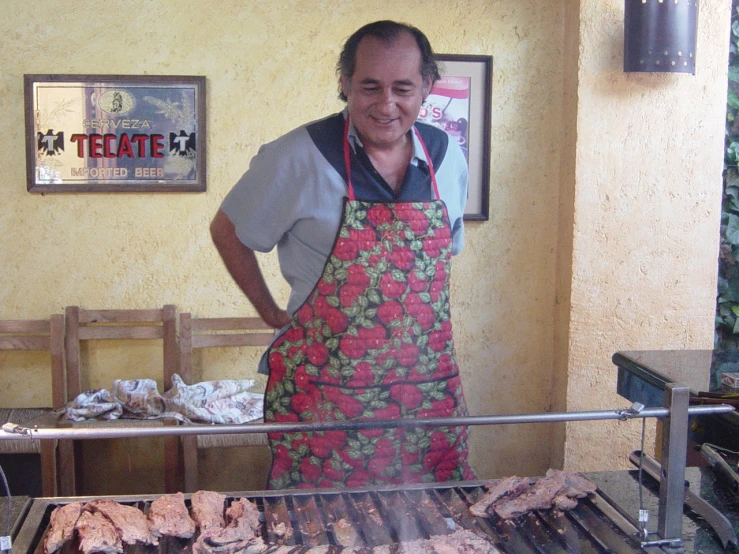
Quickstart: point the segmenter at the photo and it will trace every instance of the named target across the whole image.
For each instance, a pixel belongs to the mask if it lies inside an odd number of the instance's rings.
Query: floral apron
[[[431,159],[417,130],[428,161],[436,201],[383,203],[355,200],[351,179],[347,120],[344,135],[344,152],[348,190],[338,234],[320,280],[304,304],[297,310],[288,328],[268,350],[269,377],[265,398],[265,422],[332,421],[461,416],[467,415],[453,343],[449,301],[449,278],[452,243],[448,214],[439,194]],[[420,428],[284,433],[268,433],[273,458],[268,485],[272,489],[330,487],[348,487],[474,479],[467,460],[467,427]]]

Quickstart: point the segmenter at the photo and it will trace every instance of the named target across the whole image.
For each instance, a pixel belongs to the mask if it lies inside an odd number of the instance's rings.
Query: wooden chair
[[[179,343],[180,351],[180,375],[186,384],[193,384],[193,350],[207,348],[252,346],[267,347],[274,339],[276,331],[259,317],[243,318],[193,318],[190,313],[180,313]],[[198,450],[207,448],[251,446],[264,446],[268,445],[266,434],[260,433],[249,434],[193,435],[182,436],[185,492],[193,492],[198,490]]]
[[[177,357],[176,306],[166,305],[161,309],[86,310],[76,306],[67,306],[65,328],[67,400],[72,400],[83,391],[80,358],[82,341],[101,340],[162,340],[162,362],[164,391],[172,387],[172,375],[177,371]],[[79,494],[80,476],[80,466],[79,445],[73,445],[71,441],[62,441],[65,445],[62,449],[61,491],[64,496]],[[165,437],[165,490],[169,493],[178,492],[181,482],[179,441],[177,436]],[[112,421],[87,421],[72,425],[79,426],[120,425],[133,426],[145,426],[174,424],[174,421],[125,419]]]
[[[45,351],[50,353],[50,374],[52,397],[52,408],[20,408],[0,410],[0,425],[9,422],[21,424],[36,420],[53,410],[64,406],[64,363],[63,354],[64,320],[62,314],[54,314],[49,319],[37,320],[0,320],[0,350]],[[41,454],[41,488],[43,496],[58,496],[56,441],[24,440],[20,441],[0,441],[0,454]]]

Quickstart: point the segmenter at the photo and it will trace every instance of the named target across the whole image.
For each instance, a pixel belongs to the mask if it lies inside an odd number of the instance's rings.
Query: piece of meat
[[[89,511],[100,513],[111,521],[122,541],[127,544],[132,545],[138,542],[147,545],[158,545],[158,538],[152,534],[149,523],[145,515],[137,507],[125,505],[109,499],[101,499],[92,501],[86,504],[85,509]]]
[[[553,499],[553,506],[562,511],[571,510],[577,507],[578,502],[576,498],[570,498],[564,494],[560,494]]]
[[[577,504],[575,500],[596,492],[597,486],[580,474],[576,473],[550,469],[544,478],[539,479],[525,492],[514,498],[506,497],[494,503],[493,508],[496,514],[503,519],[512,519],[533,510],[548,509],[554,507],[564,510],[573,509]]]
[[[104,516],[98,512],[93,512],[84,510],[81,514],[75,526],[75,529],[79,538],[79,550],[84,554],[98,553],[109,554],[120,554],[124,551],[121,539],[112,523]]]
[[[269,548],[258,535],[261,529],[258,507],[246,498],[242,498],[232,502],[226,511],[227,527],[221,528],[213,527],[202,533],[193,545],[193,554],[236,553],[243,554],[262,553]]]
[[[217,492],[207,491],[197,491],[191,495],[191,507],[192,517],[195,521],[199,530],[201,533],[213,527],[225,527],[224,510],[226,496]]]
[[[527,478],[520,478],[514,475],[497,481],[491,481],[486,484],[488,490],[484,493],[483,497],[470,507],[470,512],[474,515],[480,517],[485,517],[488,513],[489,507],[503,497],[516,497],[529,488],[530,480]]]
[[[439,535],[433,536],[428,539],[421,539],[413,541],[407,541],[399,543],[395,551],[399,554],[498,554],[500,552],[490,540],[468,530],[458,530],[448,535]],[[373,548],[373,553],[377,550]]]
[[[512,519],[533,510],[542,509],[547,509],[552,507],[553,499],[566,489],[566,486],[562,480],[556,477],[545,477],[540,479],[525,492],[514,498],[506,498],[494,504],[493,507],[496,514],[503,519]]]
[[[225,554],[238,552],[240,554],[260,554],[264,552],[269,548],[262,539],[249,532],[246,527],[235,527],[217,528],[211,528],[200,535],[193,545],[192,549],[194,554]]]
[[[44,554],[51,554],[60,548],[63,544],[72,539],[74,531],[75,525],[83,509],[83,502],[71,502],[71,503],[55,508],[51,514],[49,526],[44,543]]]
[[[152,502],[149,510],[148,517],[152,533],[157,537],[166,536],[171,536],[185,539],[189,539],[195,534],[196,526],[194,521],[190,517],[184,499],[184,495],[179,492],[175,494],[161,496]]]
[[[265,551],[265,554],[292,554],[294,550],[295,552],[299,552],[302,547],[294,545],[288,546],[283,545],[279,546],[270,545],[269,549]]]
[[[258,535],[261,528],[259,508],[253,502],[243,497],[238,500],[234,500],[226,511],[226,518],[229,526],[243,527],[253,534]]]
[[[576,472],[567,472],[553,469],[549,469],[546,474],[547,477],[556,477],[562,479],[567,488],[564,494],[570,498],[583,498],[590,494],[594,494],[597,490],[597,486],[583,475]]]

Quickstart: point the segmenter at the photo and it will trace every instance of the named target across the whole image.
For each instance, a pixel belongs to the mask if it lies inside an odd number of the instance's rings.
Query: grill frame
[[[268,523],[288,520],[294,538],[285,543],[305,547],[341,543],[333,529],[345,510],[352,519],[352,528],[364,542],[353,546],[377,546],[450,532],[455,528],[475,531],[490,539],[500,551],[508,553],[541,554],[561,554],[574,551],[586,553],[614,552],[620,554],[651,551],[641,548],[633,522],[628,519],[598,491],[594,497],[580,501],[577,508],[568,512],[553,510],[536,511],[510,521],[501,520],[496,516],[481,518],[473,516],[468,509],[484,492],[483,481],[458,482],[344,489],[318,489],[253,491],[225,493],[228,503],[244,496],[259,506],[264,542],[277,542],[277,537]],[[55,507],[74,501],[86,502],[102,498],[135,505],[146,513],[151,502],[161,494],[82,497],[47,497],[34,499],[13,542],[12,554],[43,554],[43,539],[48,528],[50,515]],[[126,546],[124,554],[185,554],[194,540],[167,539],[162,540],[160,547]],[[66,544],[59,554],[75,554],[78,550]],[[379,520],[374,517],[372,507],[378,512]],[[406,527],[398,522],[413,522]],[[185,494],[188,506],[191,495]]]

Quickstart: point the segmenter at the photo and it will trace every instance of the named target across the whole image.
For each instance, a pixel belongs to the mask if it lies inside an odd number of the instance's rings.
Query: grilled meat
[[[135,544],[136,542],[147,545],[158,545],[158,541],[157,537],[153,535],[148,521],[145,515],[136,507],[125,505],[109,499],[101,499],[90,502],[85,505],[85,510],[99,513],[106,517],[113,525],[116,531],[124,543],[131,545]]]
[[[57,550],[66,542],[72,539],[74,532],[75,525],[83,509],[83,502],[71,502],[71,503],[55,508],[51,514],[49,528],[44,541],[44,554],[51,554]]]
[[[473,515],[480,517],[486,517],[490,506],[499,500],[505,497],[515,497],[519,495],[529,487],[530,481],[528,478],[520,478],[516,476],[512,476],[496,481],[491,481],[486,483],[488,490],[479,501],[470,507],[470,510]]]
[[[112,523],[104,516],[100,512],[83,511],[74,526],[79,538],[79,550],[84,554],[98,553],[109,554],[120,554],[124,551],[121,539]]]
[[[549,468],[545,476],[563,480],[566,489],[564,494],[570,498],[583,498],[590,494],[594,494],[597,489],[595,484],[580,473],[572,472],[566,472]]]
[[[228,526],[242,527],[253,534],[258,534],[261,526],[260,521],[260,515],[259,510],[256,505],[247,499],[242,497],[238,500],[233,501],[230,506],[226,511],[226,515],[228,522]]]
[[[195,523],[190,517],[184,501],[184,495],[178,492],[177,494],[165,495],[153,501],[150,508],[148,516],[152,532],[156,537],[165,536],[172,536],[187,539],[191,538],[195,533],[196,527]]]
[[[479,501],[470,507],[470,511],[474,516],[485,517],[493,513],[504,519],[514,518],[533,510],[550,508],[555,507],[561,510],[570,510],[577,506],[577,499],[585,497],[596,492],[596,486],[581,474],[550,469],[544,478],[539,479],[532,484],[528,478],[521,478],[513,476],[496,481],[492,481],[487,484],[488,490]]]
[[[548,509],[555,506],[561,509],[573,509],[577,504],[576,499],[584,497],[596,491],[596,486],[582,475],[550,469],[545,477],[540,479],[526,491],[515,497],[507,497],[500,501],[493,504],[493,509],[498,516],[504,519],[514,518],[533,510],[542,509]]]
[[[199,530],[201,533],[213,527],[220,528],[225,526],[224,511],[226,496],[217,492],[207,491],[197,491],[191,497],[191,507],[192,517],[195,521]]]
[[[398,545],[397,550],[392,551],[401,554],[495,554],[499,553],[492,542],[468,530],[458,530],[451,534],[433,536],[428,539],[422,539],[411,541],[402,542]]]
[[[232,502],[226,512],[226,517],[229,523],[226,528],[213,527],[200,534],[193,546],[193,554],[231,554],[235,553],[244,554],[263,553],[268,547],[261,538],[257,536],[260,529],[259,510],[252,502],[244,498]]]

